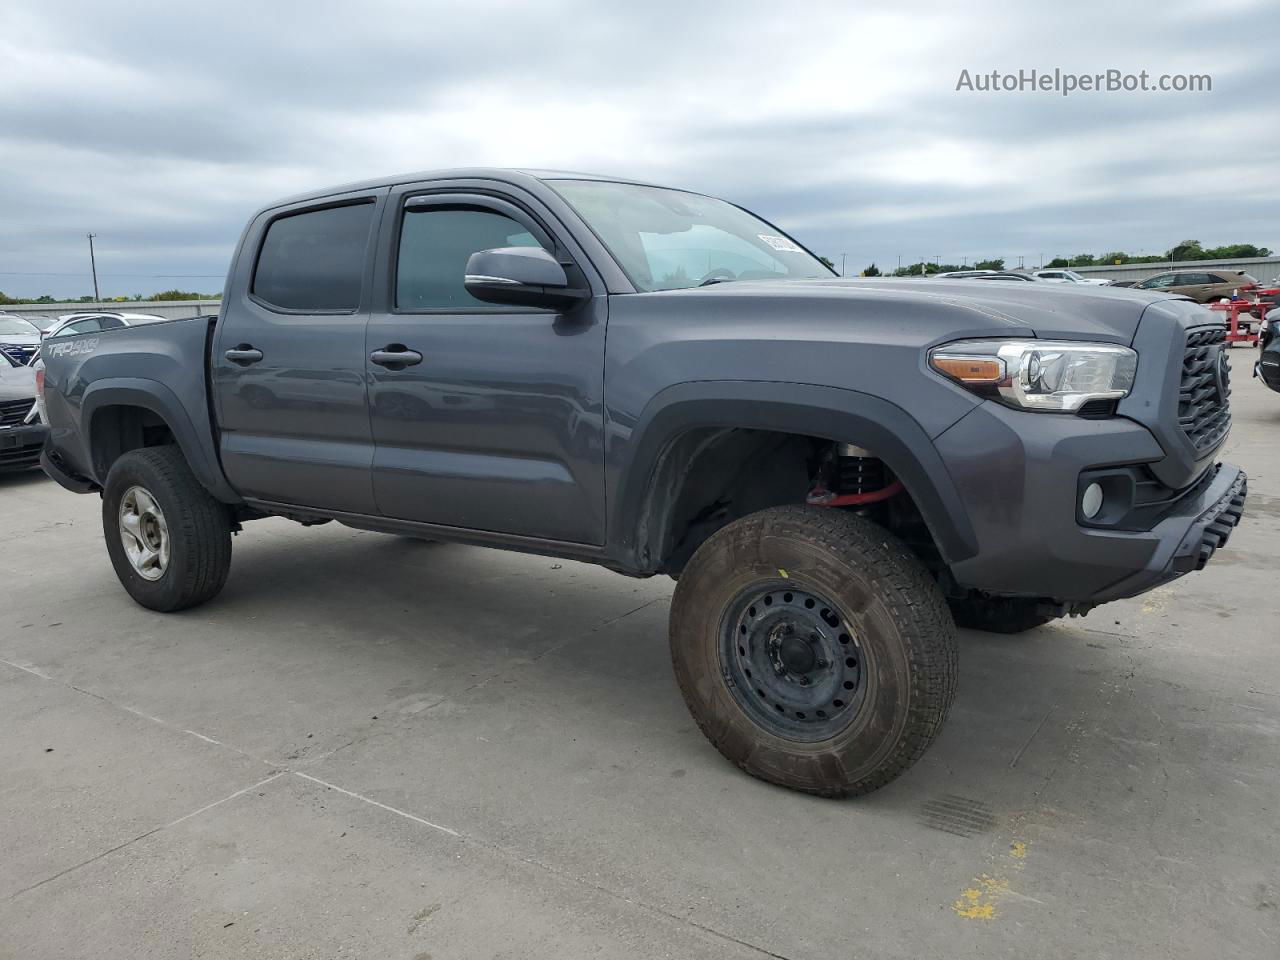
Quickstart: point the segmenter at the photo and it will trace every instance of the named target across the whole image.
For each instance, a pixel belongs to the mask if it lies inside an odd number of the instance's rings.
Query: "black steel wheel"
[[[936,736],[954,697],[957,669],[955,629],[940,590],[918,559],[894,536],[868,520],[836,509],[805,506],[769,508],[734,521],[708,538],[692,556],[678,580],[671,607],[671,652],[681,691],[699,728],[722,754],[750,774],[773,783],[826,797],[865,793],[891,782],[917,760]]]
[[[815,593],[795,588],[784,579],[763,589],[749,588],[730,604],[721,629],[721,667],[733,696],[758,725],[784,739],[813,742],[829,739],[850,723],[863,692],[862,661],[852,622],[840,613],[836,604]]]

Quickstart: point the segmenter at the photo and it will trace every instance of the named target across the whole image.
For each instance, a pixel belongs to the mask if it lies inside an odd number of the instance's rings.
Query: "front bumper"
[[[1255,364],[1254,377],[1262,379],[1263,383],[1274,391],[1280,392],[1280,350],[1263,352],[1259,361]]]
[[[1115,585],[1098,598],[1099,602],[1135,596],[1187,573],[1203,569],[1218,548],[1223,547],[1242,518],[1247,491],[1247,475],[1239,468],[1226,463],[1217,465],[1215,478],[1201,495],[1189,497],[1179,504],[1177,510],[1155,526],[1151,532],[1159,536],[1159,546],[1144,569]]]
[[[38,465],[45,438],[48,432],[47,427],[41,424],[27,425],[0,429],[0,472],[29,469]]]
[[[1124,417],[1087,422],[1073,417],[1025,413],[985,403],[936,439],[937,449],[948,466],[978,537],[978,555],[952,564],[951,572],[959,587],[1002,596],[1032,597],[1068,604],[1090,605],[1133,596],[1202,567],[1240,521],[1246,489],[1245,473],[1228,464],[1216,465],[1208,482],[1198,482],[1148,530],[1132,531],[1082,526],[1077,520],[1078,478],[1085,470],[1136,463],[1158,463],[1166,454],[1146,428]]]

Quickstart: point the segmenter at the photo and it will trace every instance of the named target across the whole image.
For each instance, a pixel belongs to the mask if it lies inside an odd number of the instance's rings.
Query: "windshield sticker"
[[[760,234],[758,237],[775,251],[802,253],[801,247],[788,238],[780,236]]]

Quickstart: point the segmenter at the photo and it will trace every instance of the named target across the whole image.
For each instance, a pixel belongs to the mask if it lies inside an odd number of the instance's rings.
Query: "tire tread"
[[[179,448],[175,446],[158,446],[136,449],[125,453],[113,464],[106,486],[110,492],[124,482],[118,479],[131,470],[149,475],[160,490],[149,490],[155,496],[164,496],[163,506],[172,549],[189,550],[187,562],[175,565],[181,568],[182,578],[175,584],[166,584],[164,591],[143,589],[142,595],[132,587],[136,579],[131,568],[122,569],[114,552],[111,557],[122,583],[138,603],[161,612],[174,612],[202,604],[219,593],[228,577],[231,557],[230,516],[225,505],[211,496],[196,479]],[[107,537],[113,536],[116,522],[114,507],[117,497],[104,497],[104,532]]]
[[[897,778],[923,755],[938,734],[955,697],[959,666],[954,624],[945,600],[925,567],[894,535],[868,520],[837,509],[796,505],[769,508],[742,518],[716,532],[701,545],[688,563],[691,567],[718,550],[728,536],[761,537],[783,525],[793,535],[834,554],[853,558],[867,573],[904,637],[911,684],[907,718],[885,759],[874,771],[855,782],[818,787],[787,783],[789,787],[825,797],[853,796],[872,792]],[[672,654],[682,692],[701,731],[723,753],[709,718],[699,716],[678,659]],[[672,621],[682,614],[683,606],[698,599],[680,593],[684,577],[677,584],[672,606]],[[746,772],[759,777],[747,758],[733,761]]]

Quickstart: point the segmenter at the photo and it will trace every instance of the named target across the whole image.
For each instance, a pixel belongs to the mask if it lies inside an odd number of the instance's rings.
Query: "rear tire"
[[[698,726],[724,756],[755,777],[797,790],[829,797],[864,794],[889,783],[919,759],[936,736],[955,696],[958,658],[954,627],[943,597],[927,571],[897,538],[863,518],[825,507],[787,506],[763,510],[727,525],[701,545],[685,567],[674,592],[670,619],[673,664],[680,689]]]
[[[950,601],[951,611],[957,627],[1007,635],[1022,633],[1043,625],[1057,618],[1038,613],[1039,603],[1034,599],[990,597],[972,597],[962,600]]]
[[[137,603],[152,610],[171,612],[199,605],[215,596],[222,589],[229,571],[231,555],[231,516],[226,506],[212,497],[195,478],[180,450],[175,445],[138,449],[125,453],[113,464],[105,483],[103,497],[103,525],[108,555],[124,588]]]

